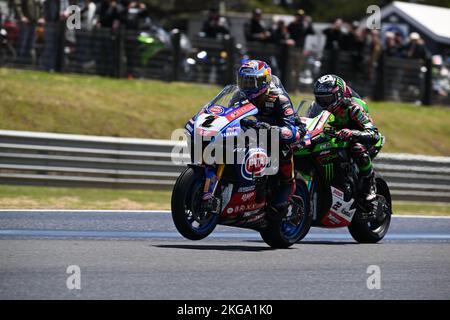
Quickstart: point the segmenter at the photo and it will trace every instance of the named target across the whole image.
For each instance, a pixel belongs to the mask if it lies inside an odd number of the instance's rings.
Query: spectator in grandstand
[[[213,8],[209,10],[207,19],[203,22],[202,32],[205,37],[212,38],[219,38],[230,33],[229,28],[227,21],[225,17],[221,17],[217,9]]]
[[[334,23],[333,23],[331,27],[325,29],[323,32],[326,36],[326,40],[324,49],[327,50],[336,50],[341,48],[343,34],[341,29],[343,25],[343,23],[342,19],[336,19]]]
[[[404,36],[399,32],[395,32],[395,43],[398,48],[400,56],[401,54],[402,56],[404,48],[405,44]]]
[[[13,6],[16,16],[20,23],[20,33],[18,43],[18,62],[21,63],[26,64],[31,62],[34,52],[34,48],[36,37],[36,30],[38,22],[43,23],[42,13],[43,15],[42,6],[42,1],[38,0],[14,0]]]
[[[78,71],[83,71],[91,65],[93,61],[91,57],[93,40],[93,34],[92,32],[94,28],[96,23],[96,19],[95,15],[96,11],[96,3],[92,0],[80,0],[79,4],[81,9],[81,30],[77,30],[75,33],[76,39],[76,47],[75,56],[77,62],[82,69]]]
[[[288,29],[290,36],[295,42],[295,46],[300,48],[304,48],[305,39],[308,34],[314,34],[314,28],[313,30],[312,20],[310,16],[306,16],[304,10],[300,9],[297,12],[294,17],[294,21],[289,24]]]
[[[392,31],[387,31],[384,35],[384,48],[383,50],[386,56],[393,57],[398,57],[399,55],[399,48],[395,40],[395,35]]]
[[[409,41],[405,48],[405,54],[406,58],[417,59],[426,59],[427,55],[427,51],[424,42],[421,37],[417,32],[412,32],[409,36]]]
[[[271,33],[272,37],[272,41],[277,44],[284,44],[289,46],[293,46],[296,44],[294,40],[290,38],[290,34],[288,30],[288,26],[286,24],[284,20],[280,20],[276,22],[276,26],[275,27]]]
[[[141,55],[140,54],[138,39],[140,32],[150,21],[146,4],[142,1],[122,0],[120,3],[121,7],[118,9],[121,16],[122,25],[126,28],[125,49],[127,69],[127,75],[130,79],[137,76],[136,68],[139,64]]]
[[[271,34],[269,30],[262,19],[262,10],[258,8],[253,11],[251,21],[245,25],[245,33],[247,41],[254,41],[267,42],[271,40]]]
[[[374,71],[374,67],[375,67],[382,52],[382,45],[380,35],[378,30],[376,29],[372,29],[374,30],[370,30],[370,40],[369,51],[367,67],[367,74],[369,79],[373,79],[375,76]]]
[[[131,30],[137,30],[142,29],[148,16],[148,12],[146,4],[141,0],[138,1],[122,0],[121,5],[123,6],[118,10],[121,10],[122,20],[124,22],[126,29]]]
[[[51,0],[45,0],[43,4],[43,11],[45,23],[44,30],[44,50],[40,62],[45,71],[53,71],[61,69],[61,56],[62,50],[61,46],[63,45],[60,40],[64,35],[60,33],[65,29],[60,27],[60,23],[66,20],[69,14],[67,10],[70,5],[75,3],[74,1],[64,0],[57,1]]]
[[[92,0],[82,0],[80,1],[81,13],[81,30],[89,31],[93,31],[96,21],[95,17],[96,9],[96,3]]]
[[[350,23],[345,23],[343,24],[343,28],[341,29],[342,33],[340,47],[342,50],[351,51],[357,51],[361,50],[361,45],[362,43],[360,35],[358,31],[359,23],[360,22],[354,21],[353,23],[349,24]]]
[[[356,71],[364,71],[364,65],[363,67],[364,57],[364,51],[366,44],[366,40],[365,33],[359,29],[359,24],[356,20],[350,24],[346,23],[342,29],[341,50],[346,51],[350,54],[353,68]]]
[[[109,0],[100,0],[97,4],[97,13],[98,17],[97,22],[97,27],[102,28],[117,29],[120,24],[121,13],[123,12],[123,8],[117,1]]]
[[[96,40],[97,51],[96,60],[97,72],[101,75],[113,76],[114,74],[113,58],[114,48],[112,39],[114,30],[117,30],[120,25],[121,14],[123,9],[122,5],[116,1],[112,0],[102,0],[97,3],[97,13],[98,17],[97,21]]]

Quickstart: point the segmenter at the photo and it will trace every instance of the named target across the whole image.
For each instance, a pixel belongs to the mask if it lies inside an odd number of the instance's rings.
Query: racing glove
[[[274,128],[269,124],[265,122],[259,122],[256,124],[256,128],[259,129],[263,129],[270,130]]]
[[[257,129],[264,129],[269,130],[272,128],[271,125],[265,122],[259,122],[255,117],[251,116],[249,116],[241,121],[242,124],[248,127],[254,128]]]
[[[344,141],[348,141],[358,139],[361,134],[361,132],[357,130],[343,129],[339,131],[338,130],[336,137],[339,140]]]

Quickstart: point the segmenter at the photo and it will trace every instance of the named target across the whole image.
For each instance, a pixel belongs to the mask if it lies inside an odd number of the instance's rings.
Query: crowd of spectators
[[[21,64],[37,64],[47,71],[58,69],[58,65],[60,51],[58,46],[61,35],[61,29],[57,27],[66,21],[72,12],[68,10],[71,5],[78,5],[81,10],[81,29],[86,31],[99,30],[110,32],[122,27],[127,30],[136,31],[141,30],[151,22],[147,8],[144,2],[140,0],[10,0],[10,14],[14,16],[19,34],[16,45],[17,51],[17,62]],[[81,33],[76,35],[76,41],[86,48],[93,43]],[[107,41],[103,41],[99,46],[101,51],[109,51],[113,49]],[[40,53],[36,53],[37,42],[42,42],[42,49]],[[111,56],[111,52],[107,52],[103,55],[107,61]],[[99,59],[100,63],[105,63],[104,59]]]
[[[306,39],[308,35],[324,36],[323,57],[329,57],[345,51],[351,56],[351,60],[354,70],[367,74],[369,78],[373,77],[374,68],[381,54],[391,57],[418,59],[426,59],[428,55],[424,41],[416,31],[404,36],[401,32],[386,31],[383,35],[380,30],[367,28],[356,21],[350,23],[337,19],[320,33],[315,31],[313,25],[311,17],[305,14],[304,10],[299,9],[289,23],[281,19],[271,21],[263,18],[263,12],[259,9],[254,9],[250,19],[244,26],[244,34],[247,42],[269,43],[294,47],[304,49]],[[220,15],[217,10],[212,9],[203,25],[202,32],[204,37],[220,38],[230,33],[230,27],[226,19]],[[333,65],[333,59],[325,60]]]
[[[388,56],[393,57],[419,59],[417,58],[425,59],[427,55],[425,44],[419,33],[415,32],[410,33],[409,37],[405,37],[401,32],[386,31],[383,35],[376,29],[372,29],[361,27],[357,21],[350,23],[346,23],[340,19],[336,19],[334,23],[322,32],[326,35],[325,50],[337,50],[358,52],[360,56],[366,55],[376,57],[383,52]]]
[[[68,9],[70,5],[78,5],[81,9],[81,22],[83,30],[109,33],[120,28],[136,33],[152,24],[144,1],[138,0],[10,0],[19,26],[20,33],[16,45],[18,62],[27,64],[33,61],[47,70],[58,70],[58,55],[62,51],[57,48],[61,35],[57,26],[66,20],[69,15]],[[423,40],[419,34],[414,32],[405,37],[399,32],[390,31],[380,34],[379,30],[372,30],[359,25],[357,21],[350,23],[345,22],[341,19],[336,19],[331,25],[322,31],[325,37],[324,52],[343,51],[351,52],[356,66],[362,62],[375,63],[382,52],[391,57],[422,59],[427,58],[427,51]],[[263,19],[263,12],[259,9],[254,9],[251,18],[246,24],[243,30],[247,41],[285,45],[304,49],[306,36],[317,34],[313,27],[312,19],[302,10],[298,10],[289,23],[282,19],[277,20],[270,23]],[[220,15],[218,9],[211,9],[202,27],[202,32],[205,37],[218,38],[231,34],[230,26],[226,18]],[[95,44],[80,32],[76,37],[76,42],[83,47],[98,46],[98,64],[110,65],[112,60],[113,43],[106,38]],[[41,53],[38,58],[34,51],[36,40],[40,36],[43,44]],[[135,49],[131,44],[125,51],[126,56],[132,56]],[[128,59],[127,66],[130,71],[134,67],[131,59]],[[84,63],[85,58],[78,56],[78,60]]]
[[[350,51],[362,60],[364,57],[375,59],[383,52],[388,56],[417,59],[419,58],[424,59],[428,56],[424,41],[417,32],[412,32],[407,38],[399,32],[386,31],[383,36],[379,30],[366,28],[361,26],[357,20],[349,24],[338,18],[327,28],[322,31],[325,37],[324,51],[331,51],[335,50],[344,51]],[[294,19],[291,23],[286,24],[284,20],[279,20],[275,22],[273,27],[268,26],[262,19],[262,12],[259,8],[253,11],[251,20],[246,25],[245,30],[246,40],[251,41],[268,42],[280,44],[286,44],[302,48],[304,47],[306,36],[315,34],[311,17],[305,14],[304,10],[300,10],[295,14]]]
[[[245,24],[245,35],[247,41],[257,41],[269,43],[281,44],[303,48],[304,46],[306,36],[310,34],[314,34],[314,31],[311,17],[306,15],[303,10],[299,10],[294,16],[294,20],[288,24],[283,20],[274,21],[273,26],[267,26],[262,17],[262,11],[259,9],[255,9],[252,13],[252,17],[249,23]]]
[[[303,10],[299,10],[294,16],[294,21],[288,24],[282,19],[273,22],[273,25],[267,25],[263,18],[263,13],[261,9],[255,9],[249,22],[245,24],[244,29],[245,37],[247,41],[254,41],[266,43],[285,44],[302,48],[304,47],[305,39],[308,34],[314,34],[311,17],[306,15]],[[211,9],[206,20],[204,22],[202,28],[202,35],[211,38],[219,38],[230,34],[230,27],[225,17],[221,16],[217,9]]]

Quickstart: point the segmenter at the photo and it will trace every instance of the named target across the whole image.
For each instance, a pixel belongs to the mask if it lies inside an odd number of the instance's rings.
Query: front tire
[[[381,200],[382,205],[383,203],[383,211],[384,215],[383,219],[378,219],[374,221],[366,222],[368,221],[359,221],[354,219],[348,227],[348,229],[353,239],[360,243],[376,243],[382,240],[386,234],[389,228],[391,220],[392,210],[391,197],[389,189],[387,184],[382,177],[377,174],[375,179],[376,181],[377,195]]]
[[[201,212],[200,208],[204,180],[200,170],[195,170],[191,167],[187,167],[178,178],[176,182],[173,190],[171,202],[172,216],[175,226],[179,233],[184,237],[191,240],[199,240],[208,236],[216,227],[218,219],[218,215],[210,212]]]
[[[312,221],[312,216],[310,210],[310,205],[308,189],[304,181],[299,179],[300,180],[296,180],[296,191],[293,196],[287,216],[282,219],[277,219],[271,222],[266,229],[260,232],[262,238],[270,247],[275,248],[284,249],[288,248],[305,237],[309,231]]]

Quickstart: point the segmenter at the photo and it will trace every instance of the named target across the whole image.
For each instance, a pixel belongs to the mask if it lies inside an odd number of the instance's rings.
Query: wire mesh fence
[[[388,100],[414,102],[427,105],[437,103],[450,105],[448,77],[443,76],[429,60],[395,58],[386,56],[382,53],[376,57],[364,55],[358,52],[344,51],[325,51],[319,56],[304,51],[296,47],[271,43],[249,42],[244,46],[235,42],[234,38],[228,36],[218,39],[205,38],[197,36],[190,39],[183,38],[182,34],[176,30],[170,33],[161,31],[161,29],[135,30],[98,28],[75,30],[68,30],[63,23],[47,23],[43,25],[18,25],[15,31],[12,26],[8,31],[11,37],[2,42],[0,49],[0,66],[97,75],[113,77],[144,78],[171,81],[179,80],[223,85],[234,82],[237,68],[242,61],[249,58],[265,60],[272,68],[273,73],[279,76],[288,91],[312,92],[313,81],[323,73],[335,73],[345,79],[360,95],[378,100]]]

